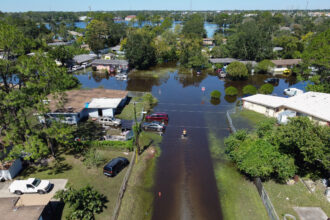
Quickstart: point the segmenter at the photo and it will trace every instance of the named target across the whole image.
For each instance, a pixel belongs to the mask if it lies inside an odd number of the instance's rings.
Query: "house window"
[[[98,116],[100,117],[104,116],[103,115],[102,109],[98,109]]]

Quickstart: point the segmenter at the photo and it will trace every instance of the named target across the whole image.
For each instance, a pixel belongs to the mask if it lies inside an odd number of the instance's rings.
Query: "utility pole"
[[[136,155],[136,161],[135,159],[136,163],[138,161],[139,147],[138,138],[140,134],[140,127],[139,129],[137,121],[136,108],[136,102],[133,102],[134,107],[133,109],[134,113],[135,125],[134,124],[135,129],[132,131],[137,133],[136,134],[134,140],[134,144],[136,148],[135,147],[136,151],[135,153]]]

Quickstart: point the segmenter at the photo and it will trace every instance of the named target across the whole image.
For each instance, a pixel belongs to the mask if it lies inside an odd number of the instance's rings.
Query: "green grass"
[[[144,106],[144,103],[141,102],[141,97],[133,97],[129,104],[125,106],[121,113],[116,115],[115,117],[120,119],[129,120],[134,120],[134,104],[132,103],[137,102],[139,103],[136,103],[135,109],[137,114],[137,117],[139,117],[141,113]]]
[[[158,78],[167,76],[169,72],[173,72],[176,71],[176,68],[170,68],[172,67],[163,68],[155,67],[148,70],[143,70],[131,72],[130,75],[132,77],[139,77],[154,78]]]
[[[224,219],[244,219],[248,220],[261,219],[268,219],[267,213],[255,186],[252,182],[248,180],[242,175],[239,172],[230,161],[226,159],[226,154],[225,156],[224,149],[223,140],[219,139],[213,134],[209,132],[209,143],[211,154],[213,160],[213,164],[219,195],[221,207]]]
[[[249,110],[243,109],[242,111],[238,110],[237,110],[235,114],[232,114],[230,115],[232,119],[234,125],[236,129],[246,129],[250,130],[255,128],[255,127],[260,121],[269,119],[269,118],[262,114]]]
[[[154,178],[156,163],[158,152],[155,155],[151,154],[151,149],[156,149],[154,148],[150,148],[142,154],[139,158],[137,163],[134,165],[133,169],[132,174],[129,180],[127,189],[124,196],[121,207],[119,216],[118,220],[135,219],[151,219],[152,217],[154,196],[153,188],[154,184]],[[159,151],[158,147],[155,151]]]
[[[302,182],[298,182],[294,185],[280,184],[273,181],[268,181],[263,184],[269,196],[278,215],[282,219],[285,214],[289,214],[294,215],[299,220],[297,213],[294,211],[293,207],[297,206],[302,207],[321,207],[324,212],[330,217],[330,206],[324,195],[323,195],[325,188],[321,187],[321,183],[318,184],[314,193],[310,193],[306,187]]]
[[[96,219],[103,219],[108,218],[112,215],[118,195],[119,190],[122,183],[123,178],[127,170],[127,168],[120,172],[117,176],[113,178],[109,178],[104,175],[102,167],[88,169],[83,165],[82,158],[76,158],[71,155],[64,155],[64,154],[60,156],[61,160],[60,164],[56,164],[53,160],[48,166],[31,166],[23,171],[19,178],[23,179],[31,177],[35,177],[43,179],[55,179],[59,178],[64,179],[68,179],[68,184],[75,188],[80,188],[85,186],[88,184],[93,187],[98,191],[106,196],[109,201],[106,205],[107,207],[100,215],[96,215]],[[123,156],[129,158],[130,160],[130,156],[123,155],[123,152],[117,151],[101,150],[97,150],[101,153],[105,160],[105,163],[114,158],[119,156]],[[63,212],[62,219],[65,219],[65,216],[70,212],[68,205],[65,205]]]

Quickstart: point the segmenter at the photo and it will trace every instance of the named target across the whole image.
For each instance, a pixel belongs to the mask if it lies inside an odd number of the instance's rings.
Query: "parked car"
[[[146,122],[142,124],[142,126],[143,130],[150,131],[156,131],[160,132],[165,130],[166,127],[164,123],[156,121],[152,122]]]
[[[81,68],[80,67],[79,65],[76,65],[72,66],[72,71],[75,71]]]
[[[168,115],[169,114],[163,113],[154,113],[150,115],[147,115],[146,117],[146,121],[160,121],[167,122],[169,120]]]
[[[127,80],[127,75],[122,73],[120,73],[115,76],[117,80]]]
[[[9,191],[18,195],[20,195],[24,193],[35,193],[44,194],[50,191],[51,187],[51,183],[47,180],[41,180],[37,178],[30,178],[26,180],[15,180],[9,187]]]
[[[121,121],[120,119],[112,118],[114,117],[105,116],[103,117],[98,118],[98,122],[102,124],[102,125],[109,126],[119,127],[121,125]]]
[[[129,163],[128,159],[123,157],[118,157],[114,159],[113,159],[107,164],[104,166],[103,171],[104,175],[111,177],[113,177],[117,175],[120,171],[126,167]]]
[[[266,83],[275,84],[279,83],[279,79],[275,78],[269,78],[264,81]]]
[[[305,91],[295,88],[287,88],[289,89],[284,89],[284,94],[289,96],[293,96],[301,94],[305,93],[303,92]]]

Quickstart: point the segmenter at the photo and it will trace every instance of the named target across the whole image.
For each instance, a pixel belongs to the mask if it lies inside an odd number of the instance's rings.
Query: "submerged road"
[[[214,112],[213,106],[197,106],[186,104],[188,105],[174,105],[170,106],[158,105],[155,111],[163,112],[163,109],[167,111],[170,119],[168,127],[164,135],[161,147],[162,152],[157,164],[155,194],[157,195],[154,204],[153,220],[174,220],[179,219],[183,220],[222,219],[222,216],[212,162],[209,151],[207,134],[208,130],[204,122],[204,111],[208,114],[219,114],[219,112]],[[181,135],[183,128],[187,128],[188,139],[181,139]]]

